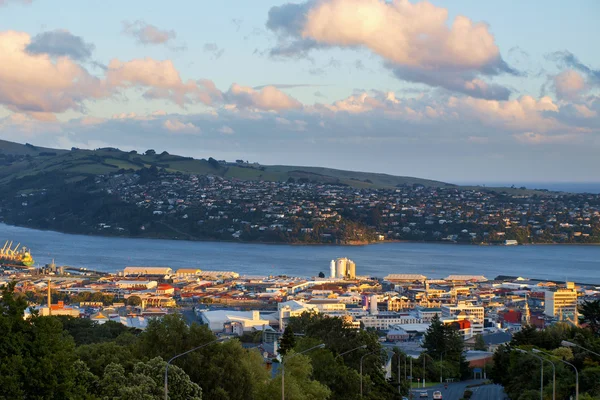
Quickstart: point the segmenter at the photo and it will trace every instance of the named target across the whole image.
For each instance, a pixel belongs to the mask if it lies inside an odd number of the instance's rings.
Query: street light
[[[600,357],[600,354],[588,349],[584,347],[569,341],[563,340],[562,342],[561,340],[561,345],[565,347],[577,347],[582,349],[599,357]]]
[[[546,361],[550,363],[552,365],[553,369],[553,400],[557,399],[556,398],[556,381],[555,368],[555,364],[551,361],[547,359],[544,359],[544,361]],[[536,349],[532,349],[532,352],[537,353],[542,353],[540,350]]]
[[[578,371],[576,367],[572,364],[555,355],[543,352],[539,350],[536,352],[538,352],[557,359],[565,364],[569,365],[570,366],[574,369],[576,378],[576,387],[575,385],[576,393],[575,400],[579,400],[579,382]]]
[[[375,351],[375,352],[368,353],[364,355],[360,358],[360,398],[364,397],[363,396],[363,359],[368,356],[374,354],[379,353],[379,351]]]
[[[382,351],[386,351],[383,348],[378,351],[371,352],[366,354],[361,357],[360,362],[360,396],[362,399],[363,395],[363,359],[368,356],[371,355],[379,353]]]
[[[282,371],[281,375],[282,379],[281,385],[282,389],[282,400],[285,400],[285,389],[284,382],[285,384],[284,376],[285,368],[284,370],[285,364],[285,360],[282,356],[281,367]],[[308,349],[304,351],[290,355],[287,359],[290,359],[300,354],[303,354],[315,349],[321,348],[321,349],[325,347],[325,344],[322,344],[315,346]]]
[[[224,341],[229,339],[229,337],[223,337],[225,338],[220,338],[196,347],[183,353],[177,355],[171,358],[167,363],[165,371],[164,384],[164,400],[168,400],[168,374],[169,366],[171,362],[180,357],[197,350],[215,343]]]
[[[440,353],[440,384],[443,383],[443,355],[447,354],[446,353],[446,351],[444,351]]]
[[[335,358],[336,359],[342,356],[357,350],[362,349],[366,349],[367,347],[367,345],[364,345],[360,346],[342,353],[338,354]]]
[[[543,400],[543,363],[544,359],[543,358],[532,353],[524,350],[522,349],[515,349],[519,352],[526,354],[528,354],[540,360],[541,365],[541,369],[540,388],[540,399]]]

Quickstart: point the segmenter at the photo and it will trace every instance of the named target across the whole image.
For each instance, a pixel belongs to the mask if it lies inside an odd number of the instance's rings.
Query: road
[[[467,386],[483,382],[483,380],[470,380],[456,383],[450,383],[446,389],[441,385],[423,389],[413,389],[413,399],[420,399],[419,394],[424,391],[426,391],[428,395],[428,399],[433,399],[433,391],[441,391],[444,400],[458,400],[462,398]],[[473,392],[472,400],[502,400],[506,398],[502,387],[498,385],[483,385],[470,388]]]
[[[482,385],[484,386],[476,387],[472,388],[473,393],[472,400],[499,400],[508,398],[504,392],[502,386],[498,385]]]

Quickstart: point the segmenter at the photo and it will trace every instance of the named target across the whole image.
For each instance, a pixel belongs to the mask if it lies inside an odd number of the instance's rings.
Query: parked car
[[[442,400],[442,393],[440,391],[436,391],[434,392],[433,393],[433,399],[436,400]]]
[[[428,398],[428,392],[426,391],[421,391],[419,394],[419,398]]]

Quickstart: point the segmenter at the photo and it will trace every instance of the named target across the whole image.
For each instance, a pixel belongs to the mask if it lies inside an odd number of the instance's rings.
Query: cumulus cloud
[[[261,110],[280,110],[297,109],[302,108],[302,103],[273,86],[267,86],[257,90],[250,87],[242,86],[237,84],[233,84],[225,95],[226,100],[230,103],[235,105],[239,108],[253,108]]]
[[[192,80],[182,81],[178,71],[170,60],[159,61],[149,58],[145,58],[123,62],[117,59],[112,60],[107,67],[106,76],[108,85],[115,87],[146,87],[147,89],[144,93],[144,97],[151,99],[168,99],[181,106],[190,103],[201,103],[209,105],[222,99],[222,94],[216,87],[212,81],[206,80]]]
[[[176,119],[167,119],[163,124],[164,128],[171,132],[180,133],[200,133],[200,128],[196,126],[192,123],[185,123],[180,121]]]
[[[55,31],[44,32],[37,35],[32,38],[30,43],[26,47],[26,51],[31,54],[47,54],[51,56],[60,57],[66,56],[74,60],[86,60],[90,58],[95,47],[93,44],[85,42],[82,37],[74,35],[65,30],[53,30]]]
[[[458,16],[448,26],[448,10],[425,2],[412,3],[407,0],[396,0],[389,2],[382,0],[314,0],[299,4],[286,4],[271,8],[266,26],[278,36],[278,45],[271,50],[273,56],[306,56],[311,50],[326,47],[365,48],[382,57],[386,65],[400,79],[442,87],[482,98],[503,100],[507,99],[510,92],[507,88],[483,82],[478,76],[491,76],[503,73],[516,73],[502,58],[493,36],[485,23],[475,23],[466,17]]]
[[[564,71],[553,77],[553,82],[556,94],[559,99],[575,99],[582,93],[587,90],[587,86],[584,77],[577,71],[570,69]]]
[[[586,75],[592,84],[600,84],[600,69],[595,69],[585,64],[578,59],[574,54],[570,52],[565,50],[552,53],[547,56],[548,59],[554,61],[561,67],[567,68],[578,71]]]
[[[205,43],[203,47],[203,51],[206,53],[211,53],[214,59],[218,59],[223,55],[225,50],[223,48],[219,48],[219,46],[215,43]]]
[[[109,93],[101,80],[91,75],[81,66],[67,57],[60,57],[54,61],[47,53],[37,54],[31,54],[25,50],[32,43],[29,34],[12,31],[0,32],[0,52],[2,59],[0,66],[0,103],[13,111],[24,112],[42,119],[52,118],[48,113],[63,112],[70,109],[83,110],[83,100],[106,97]]]
[[[146,45],[172,45],[177,36],[175,30],[164,30],[140,20],[133,22],[123,21],[123,33],[134,37],[139,44]]]

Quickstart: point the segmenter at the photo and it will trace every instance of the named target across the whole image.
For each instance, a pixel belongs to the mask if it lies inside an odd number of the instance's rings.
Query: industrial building
[[[199,316],[203,324],[207,325],[212,332],[221,332],[227,329],[236,331],[239,330],[239,324],[237,329],[231,322],[236,322],[240,324],[243,331],[250,331],[254,328],[262,329],[263,326],[267,326],[271,324],[271,320],[261,317],[260,312],[258,311],[250,311],[246,312],[240,311],[219,310],[215,311],[202,311]]]
[[[330,278],[347,279],[356,279],[356,265],[353,261],[346,258],[339,258],[336,260],[332,260],[330,264]]]
[[[148,275],[155,276],[164,276],[173,274],[173,270],[168,267],[159,267],[137,266],[127,266],[123,272],[123,276],[144,276]]]

